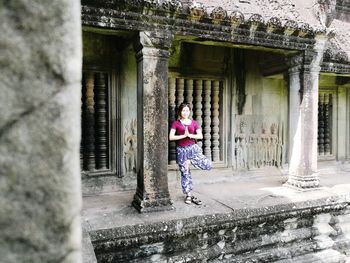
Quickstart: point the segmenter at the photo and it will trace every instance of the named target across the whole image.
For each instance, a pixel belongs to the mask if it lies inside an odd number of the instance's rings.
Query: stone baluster
[[[324,124],[325,126],[324,119],[324,94],[320,94],[319,96],[318,109],[318,155],[324,155]]]
[[[330,144],[331,146],[330,127],[330,123],[331,125],[330,118],[330,113],[329,111],[331,103],[331,94],[325,94],[324,101],[324,149],[325,155],[330,155],[331,153],[331,149]]]
[[[94,96],[94,72],[88,72],[86,79],[86,102],[85,127],[86,143],[85,147],[86,149],[85,153],[86,159],[85,159],[87,164],[86,167],[89,171],[95,170],[95,112],[94,105],[95,107]]]
[[[178,108],[180,104],[184,102],[184,79],[182,78],[178,78],[177,81],[177,106]]]
[[[108,124],[107,115],[107,107],[106,82],[105,73],[99,72],[96,85],[95,84],[97,96],[96,107],[97,123],[97,142],[96,146],[97,154],[97,169],[104,169],[104,170],[108,168],[108,163],[107,159],[108,155],[107,136],[107,122]]]
[[[186,102],[190,104],[191,109],[193,109],[193,79],[186,79]],[[192,113],[193,115],[193,112]]]
[[[317,173],[317,151],[318,147],[317,142],[318,108],[319,76],[323,54],[328,38],[326,34],[321,33],[315,36],[315,43],[312,50],[308,50],[304,51],[302,68],[299,74],[290,74],[290,90],[300,90],[302,98],[298,103],[290,103],[289,113],[293,112],[297,113],[296,120],[292,120],[292,125],[296,124],[296,126],[290,126],[290,130],[295,133],[291,133],[290,140],[294,140],[294,144],[291,150],[291,159],[289,169],[289,177],[286,185],[302,189],[307,189],[314,188],[319,186],[319,179]]]
[[[86,83],[85,78],[86,80],[86,76],[85,72],[83,72],[82,79],[82,87],[81,106],[81,132],[80,151],[80,167],[81,171],[84,171],[85,168],[84,163],[84,154],[85,148],[84,150],[85,138],[85,129],[84,127],[85,123],[85,119],[86,103],[85,105],[86,97]]]
[[[171,45],[173,37],[168,31],[160,30],[139,32],[138,41],[135,42],[135,47],[137,63],[137,187],[132,204],[140,212],[146,212],[159,211],[173,209],[168,186],[168,112],[168,69],[169,49]]]
[[[213,119],[213,133],[212,137],[213,141],[212,140],[213,148],[212,152],[213,156],[213,162],[220,161],[220,150],[219,145],[220,147],[219,138],[220,138],[219,133],[219,93],[220,85],[219,87],[220,82],[216,80],[214,81],[213,82],[213,103],[212,101],[213,109],[212,113]]]
[[[169,115],[170,125],[175,121],[177,116],[176,109],[176,104],[175,102],[176,98],[175,93],[176,95],[176,79],[171,77],[170,77],[168,81],[168,95],[169,111]],[[172,164],[176,163],[176,142],[174,141],[170,141],[169,144],[169,163]]]
[[[201,80],[195,80],[195,109],[194,111],[195,119],[200,126],[202,126],[203,122],[202,119],[202,97],[203,81]],[[197,144],[202,148],[203,143],[200,139],[197,143]]]
[[[204,83],[204,96],[205,94],[204,101],[204,153],[210,160],[211,158],[211,81],[209,80],[205,80]]]

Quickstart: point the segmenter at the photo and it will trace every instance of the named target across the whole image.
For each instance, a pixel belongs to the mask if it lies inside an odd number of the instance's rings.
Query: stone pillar
[[[81,227],[80,223],[81,195],[79,154],[81,126],[80,122],[82,49],[81,40],[80,1],[75,0],[31,1],[19,0],[0,3],[0,28],[1,34],[0,43],[1,49],[0,62],[1,66],[0,75],[0,206],[0,261],[9,263],[28,262],[66,262],[77,263],[81,262]]]
[[[301,141],[300,116],[301,90],[301,73],[303,57],[299,55],[293,57],[287,62],[289,66],[289,121],[289,136],[288,155],[289,171],[293,167],[297,167],[298,163],[300,163],[300,157],[299,153],[301,149]]]
[[[343,86],[339,86],[338,89],[338,103],[336,104],[338,116],[337,117],[337,141],[336,139],[337,146],[337,150],[336,154],[338,162],[339,161],[343,161],[346,159],[347,141],[347,126],[346,128],[347,120],[347,99],[346,88]],[[335,121],[335,117],[333,117],[334,122]]]
[[[317,132],[318,122],[317,118],[318,114],[318,93],[320,64],[323,56],[323,52],[328,38],[324,35],[317,35],[315,45],[313,51],[305,51],[303,59],[304,59],[300,76],[298,73],[299,69],[297,65],[291,68],[290,73],[290,85],[289,126],[290,133],[289,140],[290,145],[289,168],[289,177],[286,185],[296,187],[300,189],[305,189],[314,188],[319,186],[319,179],[317,173]],[[299,100],[298,89],[301,91]],[[298,58],[294,58],[294,62],[298,61]]]
[[[138,140],[137,189],[134,196],[133,205],[139,212],[149,212],[173,209],[168,188],[168,180],[167,176],[168,170],[168,66],[169,48],[172,42],[172,35],[166,32],[160,31],[153,31],[151,32],[140,32],[138,44],[136,42],[137,72],[137,136]]]

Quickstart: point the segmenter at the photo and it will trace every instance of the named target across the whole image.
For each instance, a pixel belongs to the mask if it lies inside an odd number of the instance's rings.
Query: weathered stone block
[[[0,253],[2,262],[81,262],[81,242],[80,211],[81,205],[79,159],[80,125],[81,36],[80,1],[21,1],[8,1],[0,3],[0,30],[2,34],[0,41],[1,50],[0,61],[1,68],[0,75],[0,108],[1,112],[0,119],[0,214]]]

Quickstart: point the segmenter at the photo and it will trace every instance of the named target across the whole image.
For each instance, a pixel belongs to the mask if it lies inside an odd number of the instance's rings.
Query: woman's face
[[[181,118],[185,118],[183,119],[189,118],[190,114],[190,110],[189,107],[186,106],[182,109],[181,114]]]

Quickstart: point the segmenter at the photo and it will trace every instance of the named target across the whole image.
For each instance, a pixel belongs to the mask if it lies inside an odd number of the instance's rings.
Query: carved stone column
[[[169,54],[168,49],[171,45],[172,37],[169,33],[160,31],[145,32],[140,32],[138,42],[135,47],[136,51],[137,65],[137,136],[138,140],[137,185],[136,194],[134,195],[133,206],[140,212],[149,212],[173,209],[168,188],[168,180],[167,176],[168,168],[168,60]]]
[[[289,158],[288,161],[290,170],[293,165],[297,166],[300,161],[299,159],[300,155],[296,152],[301,150],[301,141],[300,134],[301,130],[297,128],[300,127],[300,115],[301,89],[301,73],[303,58],[302,56],[295,56],[290,59],[287,63],[289,64],[289,117],[289,155],[288,153]]]
[[[289,178],[286,185],[296,187],[300,189],[305,189],[314,188],[319,186],[319,179],[317,173],[317,128],[318,124],[317,120],[318,110],[318,92],[320,65],[322,58],[324,49],[327,39],[326,35],[317,35],[315,45],[313,51],[305,51],[303,59],[303,64],[301,70],[301,74],[298,73],[299,67],[297,66],[299,57],[291,60],[296,60],[290,70],[290,101],[289,110],[290,118],[289,127],[290,133],[289,140],[290,144],[289,169]],[[298,91],[300,88],[300,100],[298,97]]]

